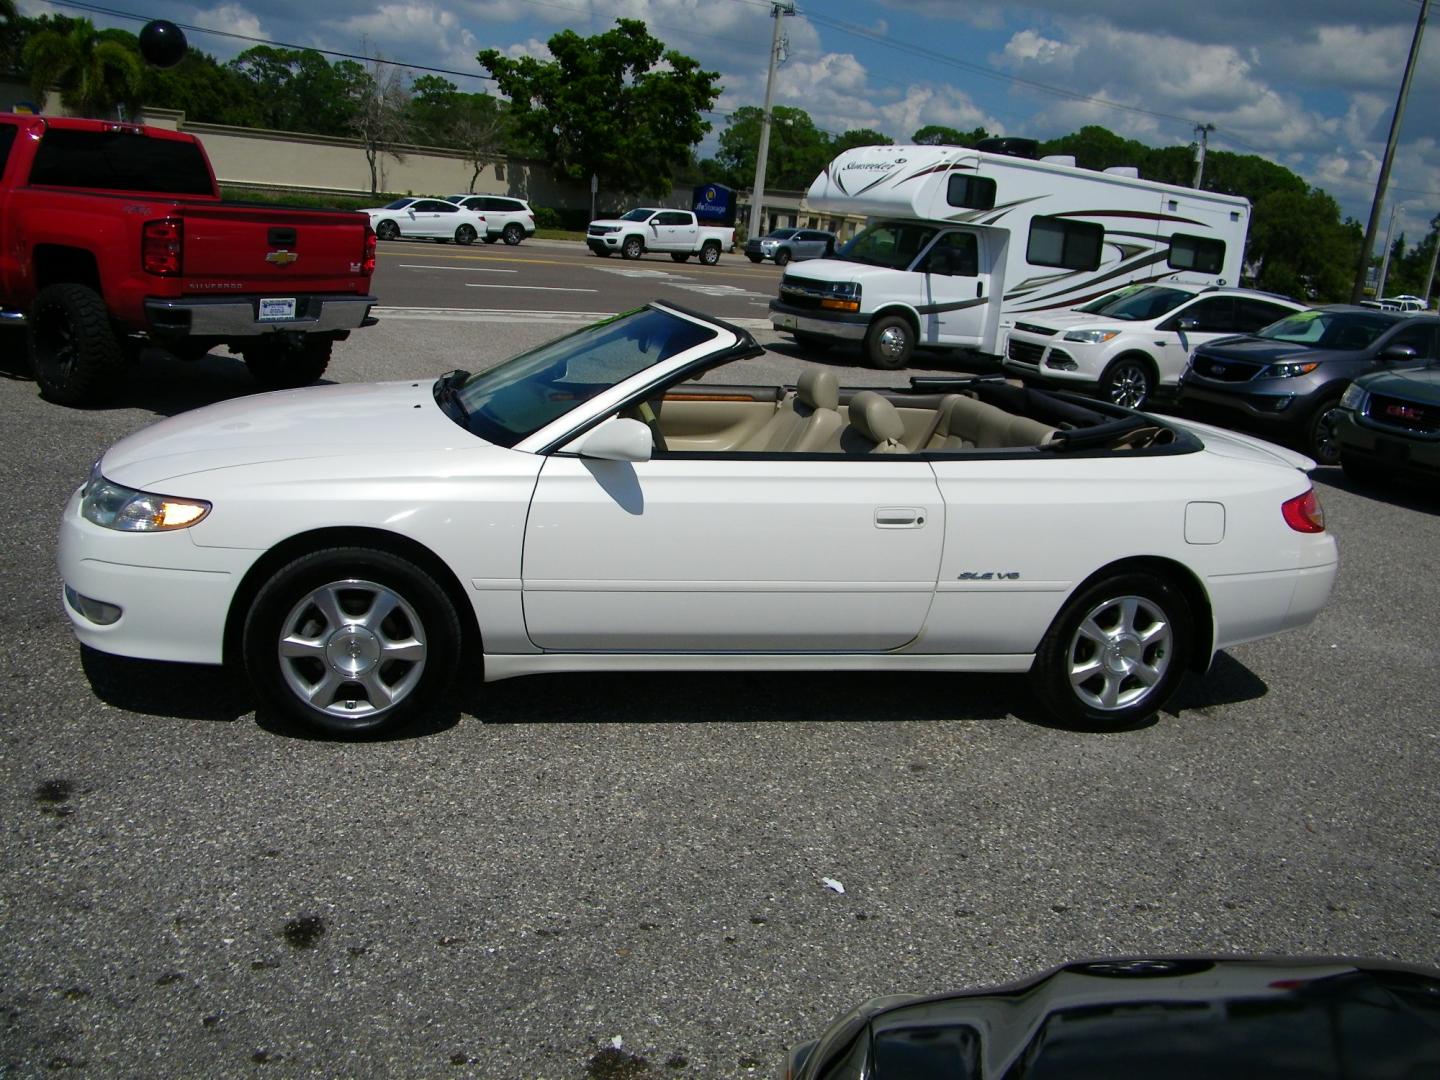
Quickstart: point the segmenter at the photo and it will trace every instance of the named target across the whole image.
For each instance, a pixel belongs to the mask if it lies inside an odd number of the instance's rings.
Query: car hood
[[[1083,327],[1111,329],[1123,331],[1130,329],[1149,329],[1152,324],[1148,322],[1133,322],[1121,319],[1107,319],[1092,313],[1058,310],[1060,311],[1046,311],[1016,316],[1016,322],[1063,331]]]
[[[320,458],[397,457],[441,451],[491,446],[457,425],[435,404],[430,380],[367,384],[334,385],[256,395],[212,405],[160,421],[116,443],[102,458],[102,473],[114,482],[145,489],[185,475],[240,466]]]
[[[625,221],[618,219],[597,219],[588,223],[590,227],[602,226],[617,227],[621,228],[634,226],[635,227],[643,227],[648,223],[640,221]]]
[[[1356,381],[1368,392],[1392,395],[1427,401],[1440,401],[1440,367],[1433,366],[1383,370],[1363,376]]]
[[[1356,358],[1361,350],[1334,350],[1313,348],[1298,344],[1271,340],[1247,335],[1240,335],[1215,340],[1196,347],[1198,351],[1202,351],[1207,355],[1262,364],[1281,362],[1289,360],[1322,361],[1338,358]]]
[[[1167,425],[1188,430],[1198,437],[1210,453],[1237,460],[1276,464],[1306,472],[1316,468],[1316,462],[1308,456],[1252,436],[1211,425],[1167,415],[1164,419]]]
[[[863,283],[868,280],[892,278],[894,274],[907,272],[886,267],[876,266],[839,259],[828,258],[806,261],[802,270],[792,275],[796,278],[821,282],[852,282]]]

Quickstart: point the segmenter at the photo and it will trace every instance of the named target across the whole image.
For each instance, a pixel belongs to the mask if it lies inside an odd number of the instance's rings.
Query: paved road
[[[1440,708],[1434,611],[1440,610],[1440,502],[1411,488],[1365,493],[1324,472],[1316,477],[1344,558],[1334,602],[1311,629],[1229,651],[1149,729],[1101,737],[1058,730],[1040,721],[1019,678],[851,675],[546,677],[466,686],[453,708],[402,739],[353,745],[308,739],[256,712],[246,687],[211,669],[119,661],[79,652],[60,613],[52,547],[58,507],[107,443],[161,416],[250,391],[241,365],[218,354],[194,366],[149,362],[114,409],[69,411],[42,402],[24,377],[0,379],[6,491],[0,613],[0,823],[0,1076],[131,1076],[722,1077],[769,1076],[781,1051],[867,995],[1003,981],[1079,955],[1192,951],[1350,953],[1440,963]],[[453,366],[480,367],[557,332],[556,321],[436,312],[387,319],[337,350],[333,378],[427,377]],[[778,345],[748,377],[791,378],[807,361]],[[418,294],[446,307],[435,274],[419,279]],[[602,311],[634,303],[614,288],[594,295]],[[528,246],[476,252],[499,261],[538,254]],[[842,382],[862,383],[875,372],[844,366]]]

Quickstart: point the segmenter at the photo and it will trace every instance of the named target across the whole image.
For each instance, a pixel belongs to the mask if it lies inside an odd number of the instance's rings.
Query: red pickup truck
[[[195,359],[223,344],[241,355],[259,384],[271,389],[311,383],[326,370],[332,344],[357,327],[372,325],[370,284],[375,265],[375,236],[363,213],[222,203],[210,164],[198,140],[191,135],[127,123],[0,113],[0,324],[25,324],[31,367],[46,398],[73,406],[104,401],[122,382],[126,368],[148,346]]]

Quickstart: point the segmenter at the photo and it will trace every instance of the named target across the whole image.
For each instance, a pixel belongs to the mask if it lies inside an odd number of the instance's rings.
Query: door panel
[[[920,634],[934,590],[944,538],[940,494],[927,462],[879,458],[791,461],[740,456],[707,461],[675,455],[635,464],[586,460],[556,455],[543,465],[526,530],[523,573],[526,623],[531,640],[542,649],[608,651],[875,651],[901,647]],[[895,508],[904,508],[915,520],[896,524]]]
[[[922,339],[961,345],[978,345],[983,342],[988,306],[989,276],[985,262],[985,246],[977,233],[957,230],[942,234],[934,243],[918,266],[923,272]]]

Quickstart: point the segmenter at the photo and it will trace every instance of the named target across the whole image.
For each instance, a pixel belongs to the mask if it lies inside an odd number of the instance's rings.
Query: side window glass
[[[12,124],[0,124],[0,178],[3,178],[9,155],[17,134],[18,128]]]
[[[1076,270],[1092,270],[1099,268],[1105,229],[1101,225],[1057,217],[1037,217],[1032,219],[1027,248],[1027,260],[1034,264]]]
[[[1408,346],[1416,350],[1416,356],[1420,358],[1432,358],[1436,355],[1433,347],[1434,341],[1434,331],[1432,327],[1424,326],[1413,326],[1401,330],[1388,342],[1386,346],[1399,345]]]
[[[1194,320],[1197,324],[1192,329],[1196,332],[1215,333],[1215,332],[1228,333],[1237,331],[1234,300],[1230,297],[1210,297],[1196,302],[1183,309],[1173,318],[1167,321],[1166,329],[1178,330],[1180,320]]]
[[[960,173],[953,173],[948,177],[947,190],[947,202],[950,206],[981,210],[988,210],[994,208],[996,197],[996,183],[994,179]]]
[[[1176,233],[1171,239],[1168,262],[1171,268],[1218,274],[1223,266],[1226,246],[1222,240]]]
[[[1292,310],[1278,305],[1243,297],[1238,299],[1238,309],[1236,330],[1240,332],[1252,332],[1292,314]]]

